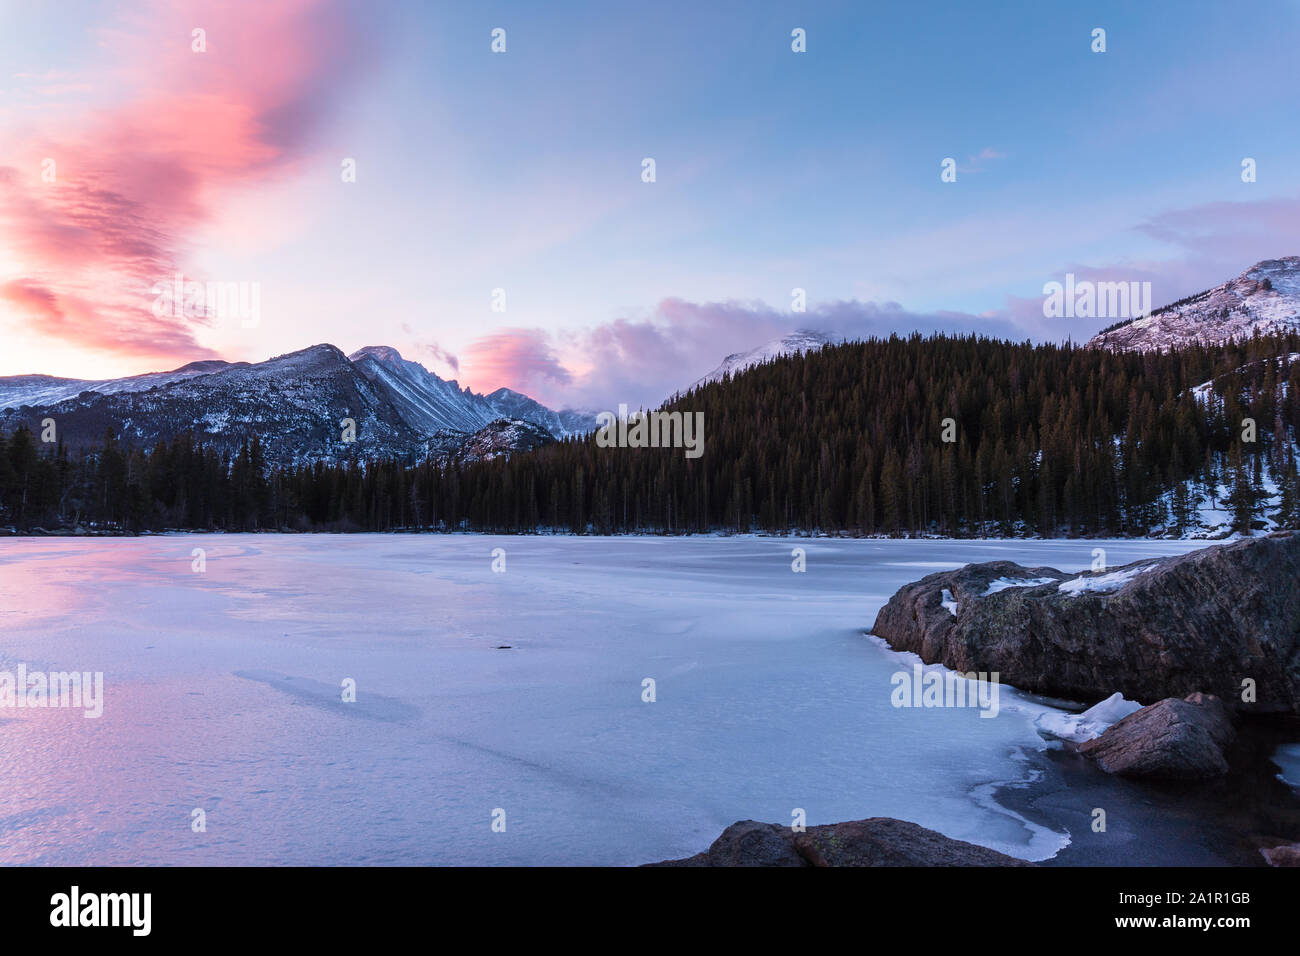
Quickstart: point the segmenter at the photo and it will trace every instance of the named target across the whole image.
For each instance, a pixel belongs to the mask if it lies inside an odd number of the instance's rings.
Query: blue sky
[[[481,390],[507,384],[555,404],[650,403],[707,371],[724,355],[804,325],[855,335],[947,327],[1036,340],[1083,339],[1111,320],[1043,319],[1042,285],[1065,274],[1152,282],[1157,303],[1222,282],[1262,258],[1295,254],[1300,132],[1290,119],[1300,16],[1296,3],[1087,3],[338,3],[327,0],[266,0],[257,30],[228,14],[242,5],[184,1],[158,9],[140,1],[3,11],[0,46],[8,87],[0,96],[0,139],[41,149],[0,148],[0,166],[23,171],[42,150],[63,151],[90,188],[102,177],[167,233],[149,268],[164,261],[199,279],[259,281],[264,315],[255,330],[219,322],[160,329],[83,291],[113,263],[85,263],[81,310],[32,308],[35,286],[59,296],[71,262],[0,241],[0,282],[23,282],[0,306],[0,326],[13,345],[0,373],[127,374],[210,355],[253,360],[327,340],[347,350],[381,342]],[[137,116],[168,89],[222,108],[211,132],[220,163],[193,155],[205,113],[170,104],[136,144],[195,189],[185,202],[155,201],[147,179],[121,182],[131,149],[106,145],[102,128],[117,115]],[[35,185],[0,208],[20,233]],[[210,22],[208,51],[191,55],[187,25]],[[125,330],[130,349],[86,331],[105,320]],[[807,290],[809,313],[790,313],[792,288]],[[357,182],[340,182],[341,158],[357,159]],[[807,53],[790,51],[792,28],[807,30]],[[939,181],[944,157],[957,159],[957,182]],[[506,29],[506,53],[490,52],[492,28]],[[1257,160],[1258,181],[1241,182],[1242,158]],[[223,133],[231,115],[255,118],[237,134]],[[642,158],[655,158],[657,182],[641,182]],[[1090,51],[1093,28],[1106,29],[1106,53]],[[490,309],[496,288],[505,289],[506,312]],[[73,215],[51,198],[44,213]]]

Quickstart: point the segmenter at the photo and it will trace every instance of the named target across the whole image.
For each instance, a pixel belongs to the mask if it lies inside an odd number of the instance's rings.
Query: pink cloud
[[[652,407],[714,369],[728,354],[750,350],[801,328],[823,332],[833,340],[858,339],[921,331],[977,332],[1002,337],[1018,334],[1004,314],[983,317],[957,312],[916,313],[894,302],[831,301],[810,304],[806,312],[794,313],[757,302],[694,303],[671,297],[660,302],[651,315],[641,320],[622,319],[607,323],[573,338],[572,349],[583,369],[567,399],[574,405],[604,407],[616,403]]]
[[[554,385],[565,386],[572,382],[572,373],[561,364],[542,329],[504,329],[476,340],[463,352],[468,381],[472,388],[486,392],[504,386],[535,396],[539,392],[553,391]]]
[[[674,392],[684,390],[719,364],[730,353],[747,351],[802,327],[823,332],[833,339],[852,339],[920,331],[976,332],[999,337],[1020,337],[1020,331],[1003,312],[981,317],[953,311],[918,315],[895,303],[836,301],[811,305],[806,313],[780,311],[760,302],[695,303],[668,297],[643,318],[621,318],[584,330],[552,335],[540,329],[515,329],[478,339],[466,353],[473,366],[467,374],[476,390],[489,390],[503,385],[523,392],[551,406],[608,409],[625,402],[631,407],[655,407]]]
[[[292,174],[311,159],[311,138],[357,62],[353,31],[339,5],[329,0],[265,0],[250,4],[213,4],[187,0],[158,0],[131,14],[117,28],[101,31],[115,64],[102,83],[117,92],[112,102],[69,123],[66,112],[2,140],[11,145],[0,150],[0,221],[13,267],[4,297],[32,332],[117,355],[162,360],[211,357],[197,342],[194,320],[154,316],[151,286],[180,270],[192,279],[205,279],[200,266],[186,267],[187,240],[213,217],[223,195]],[[191,29],[206,30],[207,52],[191,50]],[[54,162],[54,182],[41,178],[46,158]]]
[[[56,325],[64,322],[64,314],[58,303],[58,298],[51,290],[33,280],[17,279],[0,285],[0,298],[15,304],[24,312],[46,323]]]

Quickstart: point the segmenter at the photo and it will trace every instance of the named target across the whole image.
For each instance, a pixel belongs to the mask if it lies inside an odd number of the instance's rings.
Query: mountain
[[[456,458],[468,461],[485,461],[518,451],[527,451],[555,442],[556,438],[549,430],[531,421],[501,418],[491,422],[472,434],[456,431],[440,431],[428,440],[428,457],[440,464]]]
[[[436,447],[447,453],[493,457],[509,450],[512,437],[523,447],[534,447],[542,437],[509,424],[518,420],[540,429],[549,440],[595,429],[594,417],[569,410],[557,412],[506,388],[485,397],[441,379],[387,346],[371,346],[347,356],[333,345],[322,344],[257,363],[196,362],[172,371],[101,381],[65,379],[36,375],[0,378],[0,430],[9,431],[23,423],[39,434],[43,419],[54,418],[60,439],[76,448],[98,445],[109,429],[123,441],[146,447],[192,432],[200,441],[232,453],[256,433],[267,460],[284,464],[372,457],[423,457]],[[355,423],[355,441],[345,441],[345,418]],[[509,421],[481,435],[500,419]]]
[[[58,458],[25,433],[0,441],[0,525],[51,527],[90,522],[93,527],[364,530],[431,528],[517,533],[732,532],[986,536],[1211,537],[1300,527],[1300,453],[1294,439],[1300,417],[1300,331],[1241,343],[1150,352],[1118,362],[1110,350],[1013,343],[974,336],[871,339],[761,364],[727,382],[679,397],[662,410],[703,414],[707,427],[705,455],[692,460],[679,448],[610,449],[588,438],[555,442],[534,424],[497,420],[471,434],[441,432],[379,467],[359,469],[328,445],[335,462],[267,473],[192,454],[184,444]],[[297,392],[318,389],[310,420],[332,429],[347,387],[379,422],[359,422],[359,446],[386,424],[382,393],[346,359],[324,345],[276,370]],[[198,378],[145,392],[95,398],[99,402],[152,400],[206,381]],[[955,420],[957,442],[942,441],[943,419]],[[249,370],[214,373],[217,380],[253,375]],[[1244,416],[1258,423],[1247,438]],[[445,461],[446,468],[411,467]]]
[[[1300,255],[1260,262],[1228,282],[1153,311],[1151,315],[1118,325],[1095,336],[1087,345],[1123,350],[1161,350],[1193,344],[1215,345],[1246,338],[1257,332],[1264,334],[1300,331]]]
[[[692,384],[691,390],[709,383],[719,381],[728,376],[733,376],[749,368],[772,360],[780,356],[815,351],[832,342],[831,338],[822,332],[811,330],[797,330],[751,350],[728,355],[717,368]]]
[[[461,389],[456,381],[446,381],[425,369],[421,364],[404,359],[395,349],[387,346],[369,346],[352,353],[350,358],[367,378],[385,388],[408,422],[418,430],[431,435],[441,430],[465,432],[473,432],[498,419],[521,419],[540,425],[558,439],[595,430],[595,414],[569,409],[556,412],[525,395],[503,387],[487,395],[479,395],[467,388]]]
[[[495,419],[520,419],[540,425],[557,438],[583,435],[596,429],[596,413],[587,410],[564,409],[557,412],[550,409],[527,396],[506,388],[500,388],[484,397],[495,412]]]
[[[483,399],[468,389],[461,389],[456,381],[445,381],[419,364],[405,359],[393,348],[385,346],[368,346],[351,354],[350,359],[363,376],[386,392],[405,420],[418,432],[431,436],[440,430],[474,432],[499,416]]]
[[[42,419],[53,418],[60,438],[73,447],[97,445],[109,429],[122,441],[146,447],[191,432],[200,440],[232,453],[256,432],[268,460],[283,462],[329,460],[342,457],[403,454],[423,437],[405,422],[386,393],[366,379],[339,349],[331,345],[319,345],[255,364],[228,365],[217,370],[135,390],[87,391],[57,402],[0,413],[0,429],[10,430],[23,423],[39,434]],[[354,420],[356,428],[355,448],[342,441],[344,417]]]
[[[217,360],[193,362],[171,371],[150,373],[110,380],[86,380],[62,378],[40,374],[0,377],[0,409],[52,404],[88,391],[110,394],[125,391],[143,391],[155,386],[207,374],[228,367],[233,364]]]

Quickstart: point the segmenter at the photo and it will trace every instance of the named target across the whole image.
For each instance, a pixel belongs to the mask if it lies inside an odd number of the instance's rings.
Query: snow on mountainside
[[[211,373],[179,380],[143,391],[93,392],[49,405],[0,413],[0,429],[10,430],[22,423],[36,431],[42,418],[51,416],[58,425],[60,438],[74,447],[98,444],[109,429],[123,441],[146,447],[160,441],[172,441],[186,432],[222,450],[232,452],[256,432],[268,460],[286,462],[324,460],[344,457],[403,454],[421,438],[405,423],[385,394],[363,377],[341,351],[330,345],[319,345],[253,365],[231,365]],[[343,442],[343,418],[353,419],[356,426],[356,442]]]
[[[1257,331],[1262,334],[1300,331],[1300,255],[1261,261],[1236,278],[1214,288],[1153,311],[1150,316],[1132,321],[1092,338],[1087,345],[1124,350],[1160,350],[1197,343],[1218,344],[1234,339],[1248,338]]]
[[[456,381],[446,381],[427,371],[421,364],[404,359],[396,350],[386,346],[368,346],[353,353],[349,358],[367,379],[385,389],[408,423],[416,430],[429,436],[441,430],[473,432],[497,417],[491,408],[469,389],[461,389]]]
[[[105,395],[125,391],[143,391],[156,386],[211,373],[232,365],[219,359],[193,362],[171,371],[150,373],[110,380],[86,380],[70,379],[38,374],[0,377],[0,409],[17,408],[26,405],[39,405],[50,404],[74,397],[85,391],[95,391]]]
[[[691,389],[698,388],[709,383],[719,381],[728,375],[733,376],[749,368],[772,360],[780,356],[819,350],[823,346],[832,342],[831,338],[821,332],[813,330],[798,330],[748,351],[728,355],[717,368],[691,385]]]
[[[506,422],[483,438],[478,435],[502,419],[522,419],[549,437],[560,438],[594,429],[594,417],[567,410],[558,413],[506,388],[485,397],[443,380],[386,346],[370,346],[348,357],[332,345],[322,344],[257,363],[196,362],[176,370],[107,381],[73,380],[34,375],[0,378],[0,431],[23,424],[38,432],[43,418],[54,417],[60,438],[73,446],[97,445],[108,430],[138,447],[174,440],[184,433],[231,453],[256,433],[268,460],[286,463],[363,457],[422,457],[431,450],[430,437],[440,435],[440,447],[455,437],[469,447],[451,449],[467,457],[483,449],[489,458],[508,450],[513,437],[525,448],[540,443],[540,437]],[[344,440],[344,418],[355,422],[355,441]]]
[[[506,388],[500,388],[484,397],[495,411],[495,419],[521,419],[541,426],[558,438],[583,435],[596,429],[596,413],[588,410],[563,409],[557,412],[522,394]]]
[[[457,457],[474,461],[486,461],[517,451],[524,451],[556,442],[555,436],[545,428],[531,421],[504,418],[494,420],[472,434],[455,431],[441,431],[428,440],[428,456],[440,464]]]
[[[595,430],[594,414],[567,409],[557,412],[520,393],[504,387],[484,396],[459,387],[456,381],[445,381],[418,363],[404,359],[396,350],[386,346],[368,346],[353,353],[350,358],[370,380],[383,384],[409,423],[418,430],[430,435],[440,431],[474,432],[497,419],[522,419],[542,426],[558,439]]]

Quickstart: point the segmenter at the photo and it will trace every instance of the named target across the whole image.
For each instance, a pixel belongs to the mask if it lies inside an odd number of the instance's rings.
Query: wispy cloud
[[[1300,254],[1300,199],[1273,198],[1247,201],[1221,201],[1168,210],[1134,225],[1133,230],[1171,247],[1171,254],[1163,257],[1130,258],[1121,260],[1068,263],[1042,281],[1062,281],[1068,272],[1077,280],[1096,282],[1150,282],[1152,305],[1157,307],[1226,282],[1262,260]],[[1088,338],[1117,317],[1087,319],[1043,318],[1041,297],[1007,297],[1005,314],[1035,338],[1057,341],[1068,337],[1077,341]]]
[[[986,147],[975,154],[968,156],[964,164],[958,164],[957,168],[960,173],[973,174],[983,172],[995,161],[1007,158],[1007,154],[991,147]]]
[[[448,368],[454,373],[459,372],[460,364],[458,356],[443,348],[436,342],[423,340],[419,340],[409,323],[402,322],[401,327],[402,331],[411,339],[419,352]]]
[[[171,0],[145,4],[113,31],[104,31],[102,44],[113,58],[112,87],[126,93],[69,123],[66,113],[3,138],[8,145],[0,150],[0,217],[12,274],[3,277],[11,315],[40,335],[111,355],[161,361],[212,356],[197,341],[194,320],[154,316],[152,286],[179,270],[197,279],[201,270],[184,268],[188,240],[212,218],[225,193],[282,176],[309,159],[312,134],[333,104],[357,59],[343,8],[326,0],[272,0],[235,6]],[[54,97],[85,85],[51,74],[26,79]],[[207,52],[191,50],[191,30],[197,25],[207,32]]]
[[[1300,198],[1273,198],[1253,201],[1218,201],[1169,211],[1150,218],[1136,227],[1142,233],[1183,250],[1187,261],[1218,269],[1233,269],[1233,264],[1249,259],[1242,267],[1262,259],[1297,253],[1300,249]]]

